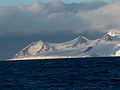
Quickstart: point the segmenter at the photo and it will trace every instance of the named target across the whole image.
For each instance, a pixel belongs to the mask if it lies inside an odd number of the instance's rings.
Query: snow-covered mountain
[[[18,52],[12,60],[19,60],[36,59],[45,59],[62,58],[75,58],[92,57],[107,57],[116,56],[120,56],[120,33],[118,32],[116,32],[110,31],[102,37],[95,40],[90,40],[82,36],[80,36],[72,40],[60,43],[51,43],[45,42],[41,40],[36,42],[34,42],[30,44],[26,47],[24,48],[19,52]]]

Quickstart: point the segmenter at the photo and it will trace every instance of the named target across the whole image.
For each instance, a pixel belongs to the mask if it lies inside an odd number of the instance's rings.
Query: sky
[[[74,33],[74,34],[78,33],[82,33],[88,31],[88,33],[91,32],[105,32],[106,30],[113,29],[119,29],[120,25],[119,24],[119,19],[120,15],[119,11],[120,7],[120,3],[119,0],[0,0],[0,36],[13,36],[22,35],[28,35],[42,33],[52,33],[61,32]]]
[[[68,40],[72,39],[78,36],[78,35],[82,35],[88,38],[92,39],[97,38],[109,31],[112,30],[120,30],[120,0],[63,0],[65,1],[58,0],[54,0],[50,1],[46,0],[0,0],[0,43],[1,41],[0,45],[0,56],[10,56],[7,54],[11,54],[12,56],[22,48],[20,47],[24,47],[30,43],[37,40],[44,40],[52,42],[56,42]]]
[[[20,4],[24,4],[25,6],[26,4],[31,4],[35,2],[39,2],[40,1],[44,3],[49,3],[50,2],[53,1],[53,0],[0,0],[0,6],[9,6],[10,5],[10,6],[12,5],[13,7],[14,5],[20,5]],[[111,1],[119,1],[119,0],[62,0],[63,2],[65,2],[65,3],[81,3],[81,2],[91,2],[91,1],[95,1],[96,2],[96,1],[111,2]],[[56,0],[54,0],[55,2]],[[61,0],[60,0],[61,1]]]
[[[54,33],[59,32],[78,33],[89,31],[90,32],[87,33],[96,31],[99,32],[104,32],[108,29],[114,29],[119,28],[119,14],[120,4],[119,0],[0,0],[0,36],[19,35],[26,35],[42,33]],[[72,3],[75,2],[77,3]]]

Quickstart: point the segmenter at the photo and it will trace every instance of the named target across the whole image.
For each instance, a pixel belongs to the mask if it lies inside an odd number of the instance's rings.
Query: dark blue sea
[[[43,60],[23,61],[1,61],[0,64],[0,90],[120,90],[120,58],[87,58],[85,59],[67,59]]]

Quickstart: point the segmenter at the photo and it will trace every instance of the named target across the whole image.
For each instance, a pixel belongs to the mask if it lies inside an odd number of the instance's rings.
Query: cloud
[[[21,10],[26,11],[27,10],[28,11],[35,12],[44,10],[45,6],[43,3],[39,2],[40,3],[37,2],[35,3],[34,3],[30,5],[26,5],[18,6]]]
[[[10,6],[12,7],[7,6],[5,7],[0,7],[0,35],[4,35],[2,36],[9,35],[23,35],[30,34],[43,33],[48,32],[46,33],[57,32],[70,32],[72,33],[77,32],[81,32],[85,30],[87,30],[91,28],[91,24],[89,24],[90,19],[93,18],[95,19],[96,18],[92,17],[92,13],[96,13],[97,10],[97,12],[102,11],[102,7],[103,9],[106,8],[102,6],[106,5],[106,4],[102,2],[88,3],[76,3],[66,4],[62,2],[58,1],[52,1],[54,2],[46,3],[42,3],[40,2],[34,3],[30,5]],[[85,14],[89,14],[89,16],[87,15]],[[101,16],[100,16],[101,18],[103,17]],[[95,23],[93,22],[92,22],[93,24]],[[108,7],[107,5],[106,7]],[[96,21],[97,23],[97,20]]]
[[[120,11],[119,13],[120,9],[120,2],[114,2],[116,3],[111,3],[105,6],[98,9],[96,9],[91,11],[87,11],[79,12],[81,13],[77,15],[80,15],[80,17],[90,24],[92,28],[94,28],[104,30],[116,29],[120,30]]]

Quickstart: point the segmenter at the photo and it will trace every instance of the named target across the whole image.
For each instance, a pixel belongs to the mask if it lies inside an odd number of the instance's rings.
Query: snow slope
[[[90,40],[82,36],[80,36],[72,40],[61,43],[50,43],[46,42],[39,40],[41,41],[34,42],[30,44],[15,55],[15,57],[10,60],[20,60],[37,59],[46,59],[67,58],[71,58],[94,57],[105,57],[120,56],[120,33],[118,32],[116,32],[110,31],[102,37],[95,40]]]

